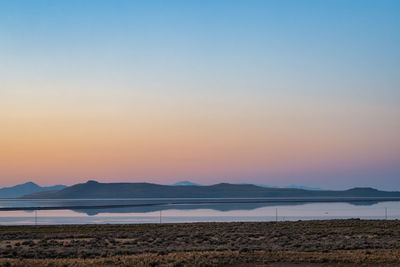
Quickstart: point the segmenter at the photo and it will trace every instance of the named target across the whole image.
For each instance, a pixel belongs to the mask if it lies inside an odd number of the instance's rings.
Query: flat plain
[[[347,220],[299,221],[291,222],[242,222],[218,223],[147,224],[91,225],[27,226],[0,226],[0,266],[169,266],[400,266],[400,220],[366,220],[350,219]]]

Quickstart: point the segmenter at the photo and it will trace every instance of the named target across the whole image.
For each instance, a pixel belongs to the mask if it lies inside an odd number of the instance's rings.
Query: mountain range
[[[296,189],[313,190],[322,190],[324,189],[318,188],[305,186],[291,185],[284,187],[275,186],[262,184],[252,184],[260,187],[271,188],[291,188]],[[242,184],[250,184],[248,183],[239,183]]]
[[[254,185],[267,188],[294,188],[308,190],[323,190],[320,188],[310,187],[306,186],[292,185],[290,185],[286,187],[282,187],[269,185],[261,184],[252,184]],[[185,181],[182,181],[172,184],[174,186],[184,185],[185,186],[191,185],[192,186],[203,186],[200,184],[194,183],[190,181],[186,180],[183,180]],[[241,184],[246,184],[248,185],[252,183],[238,183]]]
[[[5,187],[0,189],[0,198],[17,198],[22,197],[25,195],[36,193],[44,191],[55,191],[63,189],[67,187],[68,186],[62,185],[58,185],[47,187],[42,187],[32,182],[28,182],[26,183],[10,187]]]
[[[249,184],[236,184],[222,183],[208,186],[188,185],[164,185],[148,183],[101,183],[94,181],[88,181],[88,182],[71,186],[60,190],[39,192],[24,196],[24,198],[37,199],[75,199],[108,198],[320,198],[333,197],[340,198],[375,197],[400,197],[400,192],[391,192],[381,191],[371,188],[355,188],[341,191],[327,190],[308,190],[293,188],[267,188]]]

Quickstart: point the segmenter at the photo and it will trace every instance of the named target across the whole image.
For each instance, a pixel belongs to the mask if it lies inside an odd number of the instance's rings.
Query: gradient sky
[[[314,1],[300,0],[242,0],[154,1],[2,0],[0,4],[0,187],[31,180],[46,185],[63,183],[68,185],[92,179],[103,181],[144,181],[168,184],[185,179],[204,184],[223,182],[246,182],[283,186],[294,184],[336,189],[364,186],[400,191],[400,1],[338,0]]]

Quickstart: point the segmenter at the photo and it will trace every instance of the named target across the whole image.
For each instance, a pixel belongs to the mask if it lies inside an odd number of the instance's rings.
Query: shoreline
[[[194,198],[195,201],[187,201],[191,199],[172,199],[172,201],[149,203],[145,201],[163,200],[161,199],[87,199],[86,201],[123,201],[123,200],[130,201],[143,201],[144,203],[93,205],[76,205],[54,206],[37,206],[15,207],[0,207],[0,211],[20,211],[27,210],[25,211],[40,210],[61,210],[70,209],[75,210],[124,208],[135,207],[159,207],[184,205],[225,204],[244,204],[293,203],[351,203],[374,202],[381,202],[400,201],[400,197],[325,197],[323,198],[319,197],[317,198],[219,198],[213,198],[208,201],[199,201],[199,198]],[[84,199],[27,199],[20,198],[16,199],[0,199],[0,201],[33,202],[60,201],[85,201]]]

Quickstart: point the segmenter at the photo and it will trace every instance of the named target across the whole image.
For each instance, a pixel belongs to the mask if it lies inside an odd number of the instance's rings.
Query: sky
[[[229,183],[254,183],[278,186],[299,185],[335,189],[368,186],[386,190],[400,190],[400,2],[395,0],[374,1],[366,0],[241,0],[146,1],[4,0],[0,2],[0,186],[7,186],[32,180],[42,185],[63,184],[69,185],[90,180],[109,182],[150,182],[166,184],[187,180],[203,184]]]

